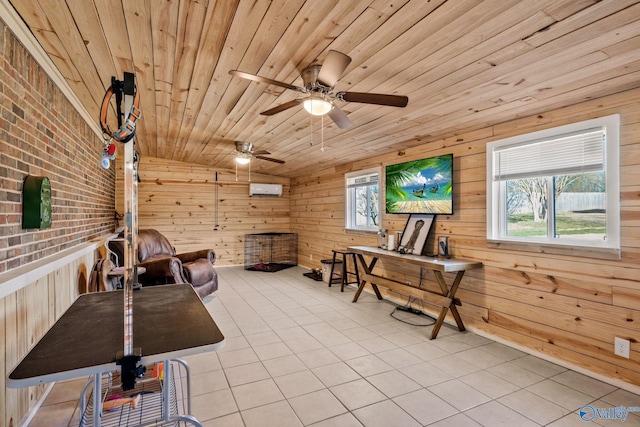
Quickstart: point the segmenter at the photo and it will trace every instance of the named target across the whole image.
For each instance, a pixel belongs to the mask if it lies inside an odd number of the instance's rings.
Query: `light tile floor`
[[[204,301],[226,338],[226,347],[220,351],[188,357],[193,379],[192,394],[193,415],[207,427],[302,426],[328,427],[455,426],[547,426],[560,427],[585,426],[585,421],[580,416],[580,408],[640,407],[640,396],[556,365],[469,332],[459,333],[456,328],[444,325],[436,340],[428,340],[431,327],[410,326],[389,316],[394,306],[365,292],[356,305],[351,302],[356,288],[350,286],[341,294],[339,285],[331,287],[303,276],[304,269],[296,267],[273,273],[245,271],[242,267],[218,268],[220,288],[215,295]],[[86,378],[57,383],[31,422],[32,427],[78,425],[78,397]],[[595,416],[588,424],[593,426],[640,425],[640,413],[631,412],[625,421]],[[399,317],[413,322],[428,323],[429,318],[399,312]]]

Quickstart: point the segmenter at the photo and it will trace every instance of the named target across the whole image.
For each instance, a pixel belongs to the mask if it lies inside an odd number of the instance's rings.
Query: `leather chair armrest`
[[[173,278],[173,282],[181,284],[186,282],[182,272],[182,263],[180,259],[176,257],[168,257],[166,258],[158,259],[139,263],[138,265],[146,268],[146,272],[144,274],[143,281],[153,281],[159,278]]]
[[[209,262],[214,263],[216,259],[216,255],[214,251],[210,249],[204,249],[206,250],[201,250],[183,253],[175,255],[177,257],[182,261],[182,263],[192,262],[202,258],[207,259]]]

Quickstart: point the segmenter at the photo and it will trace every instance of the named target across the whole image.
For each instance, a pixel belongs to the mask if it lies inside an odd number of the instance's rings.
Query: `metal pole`
[[[133,287],[138,282],[137,271],[137,241],[138,221],[137,208],[138,204],[137,195],[137,169],[135,163],[135,152],[134,141],[132,140],[124,144],[124,199],[125,203],[124,252],[125,263],[124,286],[124,356],[134,355],[133,336]],[[135,86],[133,82],[134,74],[124,73],[124,109],[125,115],[130,111],[134,100]]]

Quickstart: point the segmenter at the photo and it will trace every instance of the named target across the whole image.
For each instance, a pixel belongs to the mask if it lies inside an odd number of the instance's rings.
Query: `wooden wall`
[[[367,160],[297,177],[291,181],[291,229],[299,234],[299,264],[318,268],[321,259],[329,257],[333,248],[343,248],[351,244],[377,245],[376,234],[344,231],[344,173],[418,158],[449,153],[454,153],[454,215],[437,216],[432,236],[448,235],[453,256],[483,262],[484,269],[468,271],[458,293],[463,303],[460,311],[467,325],[542,354],[607,377],[634,385],[640,385],[640,193],[640,89],[604,98],[586,101],[580,104],[435,141],[401,152],[383,153]],[[622,259],[616,261],[501,249],[489,246],[486,240],[486,143],[497,139],[615,113],[621,114],[621,225]],[[386,273],[401,280],[419,281],[419,269],[399,269],[383,263]],[[406,215],[382,215],[382,228],[401,232],[407,219]],[[613,354],[614,336],[631,340],[631,359],[621,358]],[[404,302],[406,298],[387,293],[388,297]],[[433,237],[426,244],[435,253]],[[426,286],[436,286],[429,275]]]
[[[247,166],[239,167],[237,182],[234,170],[223,170],[142,156],[139,171],[141,181],[138,185],[139,228],[155,228],[165,235],[179,252],[212,248],[217,254],[216,266],[244,263],[244,234],[290,231],[290,214],[289,179],[252,173],[250,182],[283,184],[283,193],[282,197],[264,196],[249,196],[249,178]],[[123,214],[122,163],[119,159],[117,190],[117,211]]]
[[[72,261],[64,263],[39,279],[0,299],[0,335],[4,351],[0,353],[0,425],[11,427],[19,425],[31,408],[42,396],[48,384],[16,389],[6,387],[6,377],[79,295],[81,285],[87,282],[92,266],[97,258],[97,250],[85,250],[76,257],[72,254],[67,255]],[[0,283],[6,274],[0,275]]]

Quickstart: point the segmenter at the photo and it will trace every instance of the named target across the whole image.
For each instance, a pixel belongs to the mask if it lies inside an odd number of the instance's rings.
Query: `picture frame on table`
[[[425,245],[427,239],[431,229],[435,215],[431,214],[410,214],[405,226],[401,239],[398,246],[398,252],[408,254],[422,255]]]

